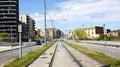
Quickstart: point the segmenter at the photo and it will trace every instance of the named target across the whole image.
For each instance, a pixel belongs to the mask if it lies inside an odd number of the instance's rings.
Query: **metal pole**
[[[21,60],[22,56],[22,45],[21,36],[21,32],[19,32],[19,57]]]
[[[52,40],[54,39],[54,34],[53,23],[53,19],[52,21],[52,30],[53,34],[51,35],[53,35]]]
[[[22,42],[21,37],[22,29],[22,25],[18,25],[19,38],[19,58],[22,59]]]
[[[45,29],[45,45],[47,45],[47,38],[46,40],[47,36],[46,27],[46,0],[44,0],[44,17]]]
[[[103,31],[104,35],[103,33],[104,39],[104,41],[106,41],[105,34],[105,23],[103,26]]]

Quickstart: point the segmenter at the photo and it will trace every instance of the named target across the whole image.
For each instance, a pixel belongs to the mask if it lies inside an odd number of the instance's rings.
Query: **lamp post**
[[[105,23],[103,26],[103,31],[104,41],[106,41],[105,34]]]
[[[44,19],[45,31],[45,45],[47,45],[47,38],[46,40],[47,36],[46,25],[46,0],[44,0]]]

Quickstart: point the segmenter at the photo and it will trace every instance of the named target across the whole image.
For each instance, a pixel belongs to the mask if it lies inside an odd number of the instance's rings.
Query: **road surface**
[[[4,52],[0,52],[0,66],[1,66],[12,60],[18,56],[19,56],[19,49],[15,49],[15,50],[6,51]],[[29,47],[25,47],[24,49],[23,47],[23,50],[22,54],[25,55],[26,53],[31,51],[31,48]],[[36,46],[32,46],[32,50],[33,50],[37,49],[41,47],[41,45],[34,45]]]
[[[81,46],[89,48],[89,49],[97,51],[105,54],[116,58],[120,58],[120,53],[119,50],[120,52],[120,47],[116,47],[106,46],[101,45],[93,44],[88,43],[78,42],[71,40],[69,41],[68,39],[68,43],[69,42],[80,45]]]

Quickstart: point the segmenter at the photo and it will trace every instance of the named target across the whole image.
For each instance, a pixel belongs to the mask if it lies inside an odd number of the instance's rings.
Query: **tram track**
[[[59,59],[54,57],[56,57],[56,53],[57,55],[59,51],[62,51],[58,49],[58,48],[62,47],[65,51],[66,53],[67,51],[67,55],[71,58],[73,59],[69,60],[75,64],[77,65],[74,67],[78,66],[76,67],[83,67],[81,63],[78,63],[80,62],[76,59],[78,58],[75,58],[75,57],[69,50],[65,45],[65,44],[60,41],[58,41],[56,47],[55,47],[53,55],[50,63],[49,62],[49,67],[55,67],[54,62],[55,64],[56,59]],[[65,66],[63,63],[63,67]],[[64,58],[63,57],[63,59],[64,59]],[[64,61],[63,60],[63,62],[64,62]],[[59,66],[58,65],[58,67],[59,67]]]

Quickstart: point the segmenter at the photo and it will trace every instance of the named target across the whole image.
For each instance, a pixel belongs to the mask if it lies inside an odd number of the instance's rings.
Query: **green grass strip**
[[[26,67],[35,60],[48,49],[56,42],[52,43],[51,43],[46,46],[43,46],[43,47],[31,52],[30,52],[24,56],[23,55],[22,59],[19,59],[18,57],[14,60],[11,62],[9,62],[2,67]]]
[[[78,45],[66,42],[65,43],[70,46],[83,53],[89,56],[102,63],[106,65],[110,64],[111,66],[112,67],[120,67],[120,59],[115,58],[111,57],[99,52],[92,50],[89,49]]]

